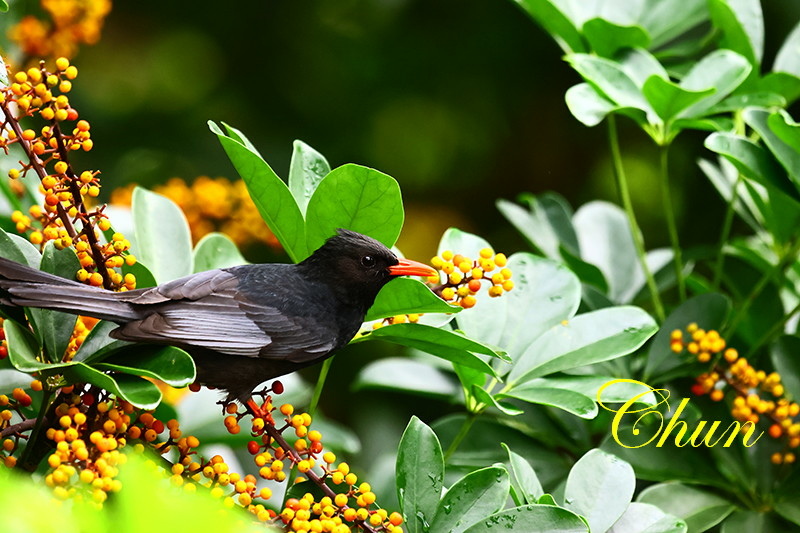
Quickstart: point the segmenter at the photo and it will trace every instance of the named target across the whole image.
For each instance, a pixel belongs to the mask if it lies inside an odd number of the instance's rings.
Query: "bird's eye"
[[[371,268],[375,266],[376,262],[375,258],[370,255],[366,255],[368,256],[363,256],[361,259],[361,263],[364,267]]]

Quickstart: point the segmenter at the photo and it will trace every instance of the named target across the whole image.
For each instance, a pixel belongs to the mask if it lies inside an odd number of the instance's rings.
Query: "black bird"
[[[51,309],[95,317],[120,324],[110,336],[127,341],[173,345],[189,351],[197,366],[197,382],[228,391],[227,400],[248,401],[255,387],[261,383],[323,360],[345,345],[354,337],[381,288],[399,275],[430,276],[437,272],[426,265],[398,257],[379,241],[355,232],[341,229],[309,257],[298,264],[253,264],[201,272],[154,287],[123,292],[114,292],[89,286],[36,270],[0,257],[0,304]]]

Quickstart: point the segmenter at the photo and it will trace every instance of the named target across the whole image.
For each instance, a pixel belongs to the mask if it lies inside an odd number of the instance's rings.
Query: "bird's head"
[[[336,235],[330,238],[310,256],[298,265],[305,275],[326,283],[345,299],[370,307],[382,286],[397,277],[406,275],[427,277],[438,273],[432,267],[407,259],[400,259],[387,247],[375,239],[349,230],[339,229]]]

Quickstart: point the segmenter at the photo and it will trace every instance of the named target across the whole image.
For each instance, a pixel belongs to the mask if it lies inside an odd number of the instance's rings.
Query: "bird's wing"
[[[127,300],[133,304],[152,305],[153,311],[142,319],[125,324],[115,332],[115,336],[124,340],[157,342],[200,347],[227,354],[252,357],[276,358],[302,362],[317,358],[333,349],[336,341],[334,330],[320,327],[308,318],[287,315],[277,308],[251,302],[237,289],[239,281],[232,273],[222,270],[214,270],[179,279],[151,289],[144,289]]]

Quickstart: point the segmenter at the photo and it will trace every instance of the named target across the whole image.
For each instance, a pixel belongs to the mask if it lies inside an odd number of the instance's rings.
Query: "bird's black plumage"
[[[0,258],[0,304],[53,309],[105,319],[120,324],[110,335],[125,341],[166,344],[182,347],[191,354],[197,366],[199,383],[227,390],[229,399],[245,400],[259,383],[320,361],[346,344],[353,338],[381,288],[395,277],[403,274],[426,275],[436,272],[421,264],[399,259],[380,242],[355,232],[341,230],[300,264],[254,264],[202,272],[172,281],[156,287],[116,293],[67,280]]]

